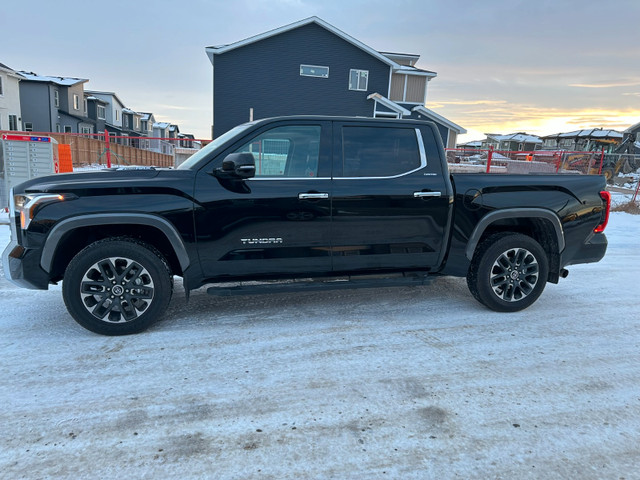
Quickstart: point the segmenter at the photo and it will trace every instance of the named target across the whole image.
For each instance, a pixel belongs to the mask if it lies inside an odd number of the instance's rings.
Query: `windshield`
[[[237,126],[218,137],[199,151],[195,153],[180,165],[176,169],[193,169],[199,162],[199,161],[208,156],[217,148],[225,143],[230,139],[246,130],[254,124],[252,123],[247,123]]]

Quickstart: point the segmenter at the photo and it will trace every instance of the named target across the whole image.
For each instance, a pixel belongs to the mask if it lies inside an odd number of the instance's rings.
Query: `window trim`
[[[80,110],[79,98],[78,94],[73,94],[73,104],[74,110]]]
[[[428,163],[427,160],[425,147],[421,132],[419,128],[414,128],[414,130],[418,144],[419,153],[420,157],[420,165],[416,168],[412,170],[402,173],[391,176],[378,176],[356,177],[352,177],[334,176],[333,179],[336,180],[373,180],[394,179],[409,175],[414,173],[426,167]]]
[[[9,121],[8,130],[11,131],[18,131],[18,119],[17,115],[13,114],[9,114],[8,117],[8,123]],[[13,123],[13,128],[11,128]]]
[[[58,89],[54,89],[54,107],[58,108],[60,105],[59,91]]]
[[[24,125],[24,131],[27,132],[32,132],[33,130],[33,122],[25,122]],[[30,125],[30,127],[26,126],[29,125]]]
[[[0,76],[0,97],[3,97],[4,95],[4,77],[2,76]]]
[[[101,120],[106,120],[106,107],[102,105],[97,105],[96,108],[96,114],[98,119]],[[100,109],[102,109],[103,114],[100,117]]]
[[[310,65],[308,64],[300,64],[300,76],[310,77],[315,78],[329,78],[329,76],[330,70],[328,66]],[[303,67],[316,68],[320,68],[325,69],[326,67],[326,75],[319,75],[307,74],[303,73]]]

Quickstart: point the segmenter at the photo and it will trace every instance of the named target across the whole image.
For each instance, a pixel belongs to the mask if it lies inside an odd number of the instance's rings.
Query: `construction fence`
[[[640,155],[622,154],[610,154],[603,151],[589,152],[559,150],[555,151],[540,150],[536,151],[499,151],[491,149],[446,149],[447,161],[452,172],[511,173],[527,174],[532,173],[551,173],[600,174],[605,175],[610,183],[614,182],[616,177],[636,172],[640,167]]]
[[[2,132],[3,133],[30,136],[46,136],[55,139],[59,145],[69,145],[73,167],[81,167],[89,165],[109,165],[138,166],[174,167],[199,150],[207,140],[201,140],[177,138],[173,139],[153,137],[123,136],[116,136],[106,133],[92,134],[59,133],[45,132]]]

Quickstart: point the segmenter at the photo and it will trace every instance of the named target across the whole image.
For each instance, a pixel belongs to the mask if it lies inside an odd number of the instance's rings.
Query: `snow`
[[[430,286],[399,289],[386,288],[329,293],[286,294],[223,298],[210,297],[200,288],[186,304],[179,280],[166,318],[141,335],[116,338],[97,336],[76,325],[66,312],[58,285],[45,292],[19,289],[0,277],[0,425],[0,470],[2,478],[217,478],[329,478],[350,479],[373,478],[638,478],[638,440],[640,433],[640,305],[638,301],[637,267],[640,263],[640,217],[614,212],[607,230],[610,245],[606,256],[600,263],[570,267],[570,277],[548,288],[531,308],[515,314],[498,314],[484,309],[467,291],[464,279],[439,278]],[[9,242],[8,227],[0,224],[0,246]]]

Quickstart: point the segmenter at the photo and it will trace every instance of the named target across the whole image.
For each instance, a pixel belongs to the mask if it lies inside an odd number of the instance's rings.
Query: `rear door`
[[[391,122],[334,122],[334,177],[332,211],[332,250],[334,272],[416,269],[428,270],[439,265],[443,255],[445,233],[449,228],[452,188],[448,178],[443,175],[440,155],[433,129],[428,125]]]

